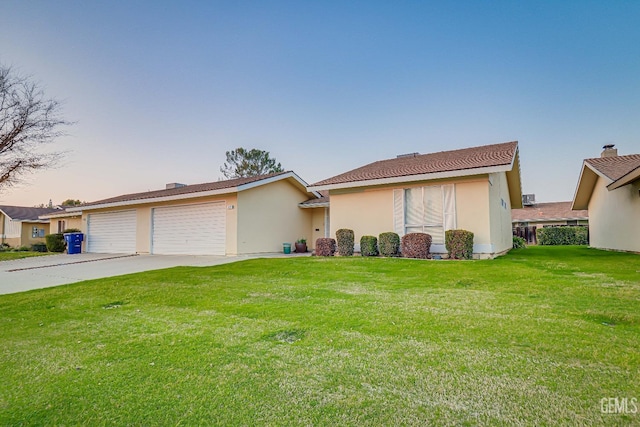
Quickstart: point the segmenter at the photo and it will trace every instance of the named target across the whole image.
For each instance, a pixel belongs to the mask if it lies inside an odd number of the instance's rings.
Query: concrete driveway
[[[184,256],[92,254],[85,253],[81,254],[69,255],[64,254],[35,257],[0,262],[0,294],[6,294],[67,284],[81,281],[179,266],[210,266],[235,262],[246,259],[270,257],[282,257],[284,254],[262,254],[235,256]]]

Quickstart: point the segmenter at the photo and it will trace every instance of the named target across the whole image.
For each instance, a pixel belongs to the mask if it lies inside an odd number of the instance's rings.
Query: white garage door
[[[136,210],[128,210],[108,213],[92,214],[88,215],[87,252],[98,253],[136,253]]]
[[[154,208],[153,216],[152,253],[172,255],[178,254],[201,255],[226,255],[226,208],[225,202],[212,203]]]

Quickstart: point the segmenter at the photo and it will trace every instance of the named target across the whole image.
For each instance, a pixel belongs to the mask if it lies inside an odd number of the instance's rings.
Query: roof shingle
[[[269,174],[214,182],[190,185],[169,189],[151,191],[139,193],[126,194],[110,198],[87,203],[80,207],[86,207],[110,203],[114,203],[138,200],[143,200],[155,198],[173,196],[194,193],[219,190],[228,189],[284,174],[290,172],[279,172]]]
[[[13,220],[22,220],[29,221],[27,220],[37,221],[39,216],[48,214],[54,212],[61,212],[61,209],[47,208],[21,207],[19,206],[0,206],[0,210],[2,211]]]
[[[518,145],[517,141],[488,145],[463,149],[411,156],[404,156],[375,162],[318,182],[312,185],[317,186],[338,184],[426,174],[508,165],[513,161]]]
[[[516,209],[512,209],[512,222],[548,221],[555,220],[583,220],[588,219],[588,210],[571,210],[572,201],[566,202],[538,203],[533,206]]]
[[[594,168],[612,180],[615,181],[619,179],[635,169],[640,168],[640,154],[635,154],[629,155],[595,158],[587,159],[585,161]]]

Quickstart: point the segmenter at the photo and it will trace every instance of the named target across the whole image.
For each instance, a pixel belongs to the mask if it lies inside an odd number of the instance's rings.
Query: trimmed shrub
[[[62,233],[55,233],[53,234],[49,234],[45,236],[47,250],[50,252],[64,252],[66,248],[66,244],[64,240],[64,237]]]
[[[36,243],[31,245],[31,250],[35,252],[47,252],[47,247],[45,243]]]
[[[524,238],[516,236],[513,236],[513,248],[515,249],[526,248],[526,241]]]
[[[382,256],[392,257],[399,256],[400,242],[400,238],[398,234],[394,232],[384,232],[379,235],[378,239],[379,247],[379,251]]]
[[[431,234],[423,233],[409,233],[402,236],[401,243],[401,252],[403,257],[410,258],[426,259],[430,257],[430,248],[432,240]]]
[[[538,228],[536,231],[537,240],[539,245],[588,245],[588,228],[581,226],[569,226],[567,227],[550,227]]]
[[[16,247],[15,252],[27,252],[31,251],[31,248],[28,246],[21,246],[17,248]]]
[[[354,253],[354,231],[350,229],[340,229],[336,231],[337,247],[339,255],[344,256],[352,256]]]
[[[335,239],[331,238],[318,238],[316,241],[316,246],[315,250],[317,256],[333,256],[336,251],[336,243]]]
[[[63,231],[63,235],[65,233],[79,233],[83,232],[79,229],[75,228],[68,228],[70,229],[66,229]]]
[[[378,256],[377,238],[374,236],[362,236],[360,242],[360,246],[361,256]]]
[[[473,245],[474,233],[466,230],[445,230],[445,245],[450,259],[465,259],[469,260],[472,259],[473,253]]]

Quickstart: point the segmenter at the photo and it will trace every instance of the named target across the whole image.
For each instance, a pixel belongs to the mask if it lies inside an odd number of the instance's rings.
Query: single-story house
[[[354,230],[357,247],[362,235],[378,236],[382,232],[394,231],[400,235],[412,232],[424,232],[430,234],[433,240],[431,251],[437,254],[445,254],[444,236],[447,229],[464,229],[474,233],[474,258],[491,258],[507,252],[512,248],[511,208],[522,208],[522,196],[518,147],[518,142],[505,143],[427,154],[414,153],[372,163],[313,184],[309,187],[309,191],[328,191],[330,200],[329,221],[330,236],[335,236],[336,230],[346,228]]]
[[[605,145],[600,158],[584,159],[572,205],[572,209],[589,209],[589,224],[590,246],[597,248],[625,251],[640,252],[640,154],[626,155],[619,156],[613,145]]]
[[[523,208],[515,209],[512,210],[512,220],[513,234],[525,238],[528,243],[536,243],[536,229],[540,227],[565,226],[588,226],[589,217],[588,210],[572,210],[572,201],[554,202],[525,204]]]
[[[101,253],[179,254],[202,255],[231,255],[282,251],[284,243],[292,243],[301,238],[311,236],[314,209],[302,209],[299,204],[322,196],[318,193],[308,190],[306,182],[293,172],[286,172],[193,185],[167,184],[165,189],[124,195],[89,203],[67,209],[67,213],[79,213],[82,218],[82,229],[85,234],[83,251]],[[316,224],[316,228],[323,228],[324,224]]]
[[[45,235],[50,233],[50,225],[49,220],[38,218],[42,215],[60,211],[59,209],[51,208],[39,208],[15,206],[0,206],[0,244],[4,244],[15,247],[29,246],[36,243],[45,243]]]
[[[66,230],[71,229],[82,229],[82,212],[68,212],[65,210],[56,210],[56,211],[43,215],[39,215],[39,219],[49,221],[51,225],[51,233],[62,233]]]

